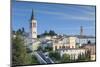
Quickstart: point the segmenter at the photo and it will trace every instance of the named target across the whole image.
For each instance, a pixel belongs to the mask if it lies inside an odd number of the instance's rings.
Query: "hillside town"
[[[67,33],[63,35],[58,34],[53,31],[54,30],[46,31],[42,34],[40,35],[38,35],[37,30],[37,21],[34,17],[34,14],[32,10],[32,12],[30,25],[29,28],[30,26],[30,31],[29,33],[25,33],[25,36],[21,38],[24,38],[25,40],[25,45],[26,43],[25,47],[29,50],[30,53],[28,54],[33,55],[37,58],[37,61],[40,62],[36,64],[47,64],[62,63],[78,62],[93,61],[97,60],[96,59],[96,42],[95,38],[97,37],[94,36],[84,35],[84,27],[82,26],[80,26],[80,34],[78,35],[74,34],[76,35],[66,35]],[[16,34],[13,34],[13,37],[16,38]]]

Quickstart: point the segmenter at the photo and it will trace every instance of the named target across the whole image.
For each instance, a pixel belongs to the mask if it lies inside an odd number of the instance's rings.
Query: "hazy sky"
[[[44,32],[45,30],[49,31],[50,30],[54,30],[56,33],[61,34],[69,34],[67,35],[75,34],[79,34],[80,32],[80,26],[83,26],[85,36],[86,35],[95,35],[95,6],[85,6],[75,5],[71,5],[53,4],[42,3],[26,2],[13,2],[12,5],[12,28],[15,30],[20,29],[18,28],[24,27],[26,31],[30,32],[29,31],[29,26],[32,10],[33,8],[34,12],[34,16],[37,21],[37,26],[38,34],[40,34]]]

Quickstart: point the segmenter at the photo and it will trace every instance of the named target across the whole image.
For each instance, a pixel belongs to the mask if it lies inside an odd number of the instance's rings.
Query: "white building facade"
[[[85,49],[75,48],[71,48],[69,49],[59,49],[58,52],[60,53],[61,57],[65,54],[66,54],[70,55],[70,59],[75,60],[73,59],[78,59],[78,57],[81,53],[81,55],[86,53],[86,50]]]
[[[58,39],[57,41],[53,42],[53,51],[58,50],[56,49],[69,48],[76,48],[76,37],[67,37],[69,38],[65,38],[61,40]]]

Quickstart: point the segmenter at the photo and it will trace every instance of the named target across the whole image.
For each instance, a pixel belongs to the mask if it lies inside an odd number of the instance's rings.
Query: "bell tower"
[[[32,39],[36,39],[37,37],[37,22],[34,17],[34,13],[32,9],[32,13],[31,17],[30,21],[31,19],[30,25],[31,35]]]
[[[83,36],[83,26],[80,26],[80,36]]]

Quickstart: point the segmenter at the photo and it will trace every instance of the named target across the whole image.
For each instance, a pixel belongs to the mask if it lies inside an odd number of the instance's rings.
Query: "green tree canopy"
[[[70,55],[66,54],[63,54],[62,58],[61,59],[62,64],[63,63],[70,62]]]
[[[12,37],[12,64],[13,66],[18,65],[24,65],[29,64],[33,64],[37,63],[36,58],[33,58],[32,55],[27,53],[27,49],[25,45],[25,40],[24,42],[23,36],[20,29],[16,32],[16,37]]]
[[[57,61],[61,59],[60,54],[61,53],[55,52],[50,52],[49,55],[53,60]]]
[[[54,32],[56,31],[51,30],[48,32],[46,31],[42,34],[39,36],[47,36],[45,35],[51,36],[58,35]]]
[[[21,37],[20,35],[16,35],[16,38],[13,38],[12,41],[12,52],[13,50],[12,54],[13,58],[12,57],[13,63],[13,65],[20,65],[31,64],[31,60],[32,62],[31,57],[29,54],[28,55],[26,49],[24,45],[24,41]]]

